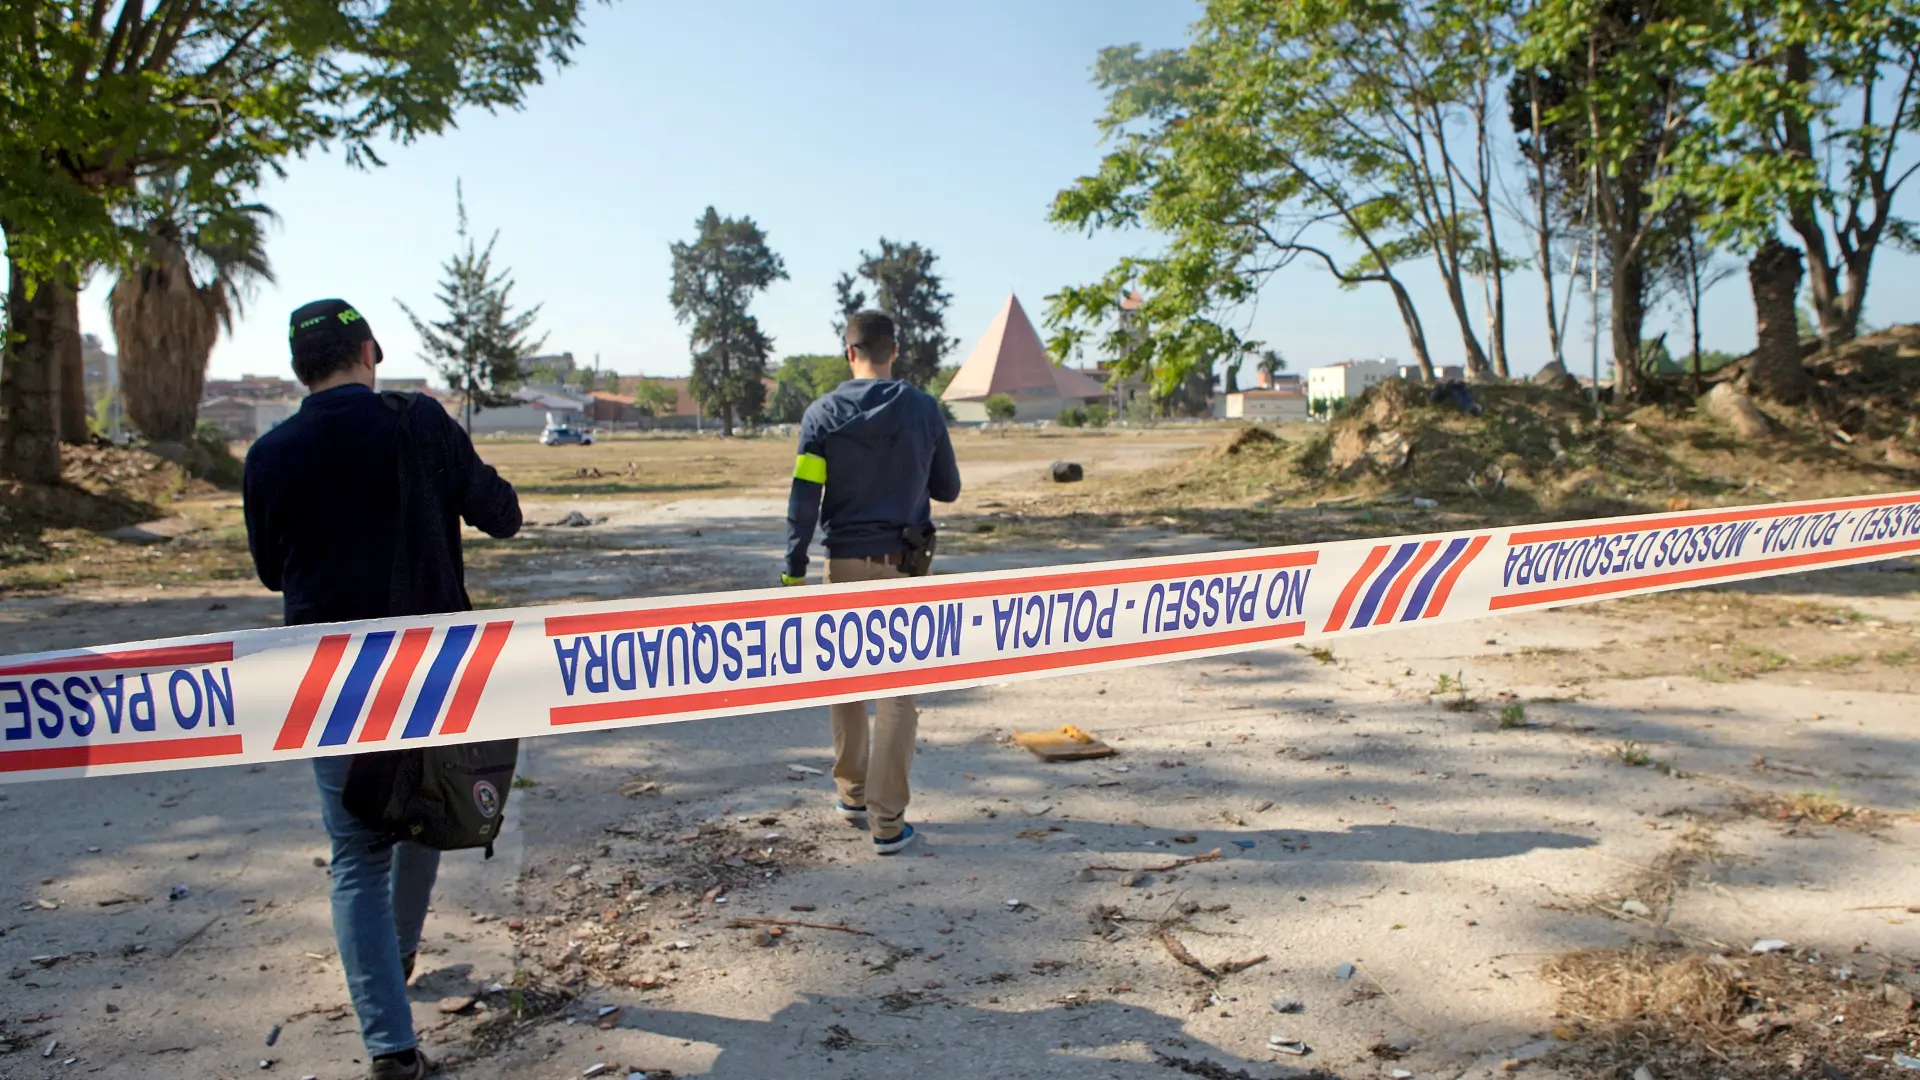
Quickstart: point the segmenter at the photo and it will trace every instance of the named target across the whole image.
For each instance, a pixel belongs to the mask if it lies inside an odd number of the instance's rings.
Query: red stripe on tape
[[[1042,574],[1028,577],[923,584],[907,587],[831,594],[809,590],[788,596],[696,606],[682,606],[552,617],[545,620],[546,636],[610,632],[698,622],[712,622],[833,611],[898,603],[926,603],[990,596],[1204,576],[1212,574],[1316,565],[1318,551],[1296,551],[1214,559],[1196,562]]]
[[[1072,667],[1304,636],[1305,622],[1293,622],[1161,641],[1133,642],[1072,651],[1020,656],[909,671],[886,672],[801,683],[557,707],[550,711],[550,725],[561,726],[715,709],[776,704],[819,697],[875,693],[919,685],[1008,675],[1047,669],[1064,660]]]
[[[278,752],[303,747],[312,724],[333,677],[351,639],[351,635],[326,635],[320,639],[313,658],[298,687],[273,748]]]
[[[1513,533],[1508,544],[1515,546],[1620,533],[1637,532],[1679,525],[1702,525],[1776,517],[1782,518],[1833,511],[1899,505],[1916,501],[1912,494],[1898,496],[1870,496],[1797,504],[1786,504],[1732,509],[1714,512],[1689,512],[1647,519],[1602,522]]]
[[[1426,565],[1440,546],[1440,540],[1429,540],[1422,544],[1408,564],[1389,589],[1374,620],[1373,625],[1383,625],[1393,620],[1408,589],[1418,574]]]
[[[1322,632],[1332,632],[1342,627],[1349,611],[1363,584],[1384,559],[1391,545],[1382,545],[1372,549],[1358,570],[1343,589]]]
[[[362,743],[377,742],[386,738],[416,668],[426,649],[433,630],[426,627],[410,628],[402,635],[397,653],[384,676],[358,741]]]
[[[38,660],[0,668],[0,676],[44,674],[137,668],[182,667],[195,664],[230,663],[233,658],[233,642],[87,653]]]
[[[1499,610],[1651,588],[1666,585],[1735,577],[1746,574],[1920,551],[1920,540],[1908,540],[1834,551],[1802,553],[1748,561],[1736,564],[1696,568],[1608,581],[1600,581],[1493,597],[1489,601],[1489,610]]]
[[[513,625],[512,621],[488,622],[456,689],[448,714],[439,731],[443,735],[461,734],[467,731],[494,664],[508,640]]]
[[[1422,618],[1433,617],[1441,612],[1455,585],[1466,568],[1488,544],[1489,538],[1483,535],[1475,537],[1461,556],[1446,572],[1437,585]]]
[[[27,772],[80,767],[229,756],[243,753],[242,736],[231,735],[106,744],[88,744],[28,750],[0,752],[0,772]]]

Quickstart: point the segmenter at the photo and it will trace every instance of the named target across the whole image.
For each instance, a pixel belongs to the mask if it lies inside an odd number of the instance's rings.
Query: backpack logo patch
[[[500,798],[498,790],[491,782],[479,781],[474,784],[473,793],[474,804],[482,816],[490,821],[500,812]]]

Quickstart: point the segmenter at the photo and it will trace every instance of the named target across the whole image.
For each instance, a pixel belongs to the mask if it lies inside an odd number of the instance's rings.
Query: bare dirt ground
[[[474,1080],[616,1076],[865,1078],[933,1071],[956,1078],[1611,1077],[1912,1076],[1894,1057],[1920,1054],[1911,998],[1920,992],[1920,733],[1912,720],[1920,573],[1850,570],[1381,636],[925,698],[912,814],[926,845],[886,860],[829,812],[828,762],[831,740],[819,709],[529,741],[500,853],[446,858],[414,998],[424,1043]],[[308,769],[290,764],[0,788],[0,1077],[358,1077],[365,1067],[327,923],[325,850]],[[485,603],[522,603],[764,585],[777,573],[788,441],[659,439],[576,448],[482,445],[525,493],[528,521],[600,520],[473,546],[472,579]],[[939,568],[949,572],[1233,546],[1174,513],[1083,510],[1128,484],[1160,483],[1219,432],[961,435],[967,497],[946,518]],[[15,569],[0,597],[0,653],[273,623],[279,604],[251,580],[232,494],[174,500],[171,537],[142,547],[76,530],[51,538],[56,558]],[[1413,531],[1448,519],[1385,504],[1257,511],[1288,536]],[[1066,720],[1098,732],[1122,752],[1108,761],[1045,765],[1003,739]],[[1091,493],[1052,488],[1040,474],[1061,456],[1087,464]]]

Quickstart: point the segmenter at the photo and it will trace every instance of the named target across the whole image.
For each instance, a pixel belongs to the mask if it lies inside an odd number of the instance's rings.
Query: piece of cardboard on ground
[[[1012,737],[1014,743],[1027,749],[1044,760],[1053,761],[1079,760],[1112,756],[1117,752],[1113,748],[1096,737],[1072,725],[1065,725],[1055,731],[1031,732],[1015,732]]]

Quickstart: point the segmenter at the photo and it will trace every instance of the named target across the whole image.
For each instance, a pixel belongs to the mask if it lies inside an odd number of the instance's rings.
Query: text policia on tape
[[[697,719],[1146,664],[1500,613],[1874,561],[1920,552],[1920,493],[1898,494],[1053,568],[282,628],[0,658],[0,783],[70,776],[149,772]]]

